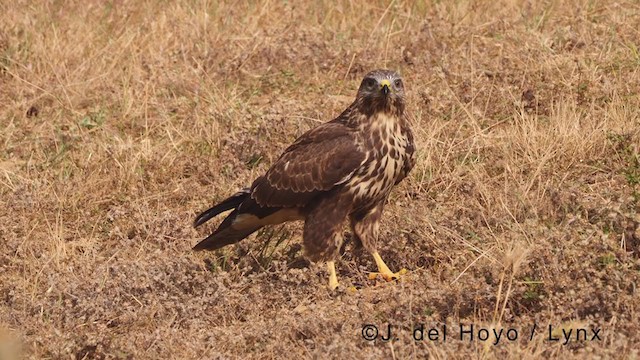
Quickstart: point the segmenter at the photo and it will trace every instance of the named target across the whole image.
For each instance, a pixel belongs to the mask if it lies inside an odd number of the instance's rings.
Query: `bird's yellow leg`
[[[329,273],[329,286],[330,290],[335,290],[338,286],[338,282],[335,267],[335,262],[333,261],[329,261],[327,262],[327,266]]]
[[[390,270],[381,257],[377,251],[372,254],[378,268],[378,273],[369,273],[369,279],[374,280],[379,273],[386,281],[391,281],[398,278],[402,275],[408,271],[406,269],[402,269],[398,272],[394,273]]]

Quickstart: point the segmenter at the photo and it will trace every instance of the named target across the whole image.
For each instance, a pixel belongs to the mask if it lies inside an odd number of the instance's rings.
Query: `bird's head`
[[[363,79],[357,94],[357,102],[361,111],[368,115],[381,111],[397,114],[402,114],[405,106],[404,97],[404,85],[402,79],[398,73],[391,70],[379,69],[369,72]]]

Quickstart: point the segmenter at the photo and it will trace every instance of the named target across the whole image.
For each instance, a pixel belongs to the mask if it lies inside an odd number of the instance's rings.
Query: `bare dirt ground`
[[[0,15],[0,356],[45,359],[357,358],[515,358],[566,357],[638,358],[640,338],[640,159],[640,7],[636,1],[428,1],[391,2],[269,1],[258,3],[202,1],[1,2]],[[407,268],[410,272],[395,284],[367,278],[376,267],[368,253],[353,253],[349,243],[337,266],[342,288],[329,292],[324,264],[311,264],[302,257],[300,224],[268,229],[238,244],[213,253],[194,253],[189,249],[217,224],[196,231],[190,226],[195,214],[251,182],[298,136],[318,123],[330,120],[351,103],[363,74],[380,66],[399,70],[405,78],[419,151],[418,165],[407,179],[395,189],[384,213],[381,254],[393,269]],[[424,340],[414,341],[414,329],[424,325]],[[428,340],[428,328],[439,329],[439,339]],[[475,332],[460,340],[460,325]],[[384,342],[390,323],[393,339]]]

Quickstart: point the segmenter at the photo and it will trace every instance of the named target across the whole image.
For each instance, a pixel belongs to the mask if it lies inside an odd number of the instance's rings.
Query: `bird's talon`
[[[369,275],[369,279],[372,280],[376,279],[377,275],[379,274],[388,282],[399,279],[403,275],[408,272],[404,268],[394,274],[384,262],[378,253],[379,252],[373,252],[372,255],[373,256],[379,271],[380,272],[370,273]]]
[[[382,274],[383,279],[387,281],[388,282],[392,282],[390,281],[397,280],[399,277],[399,275],[394,273],[390,274]]]
[[[399,271],[395,273],[390,272],[388,273],[374,272],[369,274],[368,276],[370,280],[375,280],[379,274],[385,281],[390,282],[394,280],[398,280],[400,277],[408,272],[407,270],[403,268]]]

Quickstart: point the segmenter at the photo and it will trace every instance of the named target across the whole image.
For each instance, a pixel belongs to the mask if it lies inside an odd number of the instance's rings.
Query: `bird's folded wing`
[[[271,167],[264,176],[258,178],[252,185],[252,197],[260,206],[279,207],[299,207],[304,206],[316,196],[350,179],[353,174],[364,162],[365,154],[358,148],[353,130],[339,123],[325,123],[301,136],[296,142],[289,147]]]

